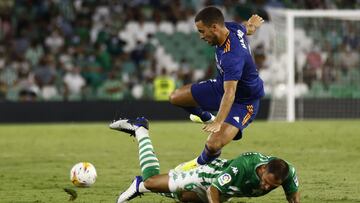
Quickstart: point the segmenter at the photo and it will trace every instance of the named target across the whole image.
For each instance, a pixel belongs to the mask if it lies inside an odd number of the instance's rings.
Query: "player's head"
[[[281,185],[283,182],[287,177],[289,173],[289,166],[284,160],[280,159],[272,159],[267,165],[266,163],[265,169],[260,178],[260,188],[264,190],[271,190]]]
[[[208,43],[213,46],[215,45],[219,45],[219,41],[218,39],[220,34],[221,34],[220,30],[224,28],[225,23],[224,22],[224,17],[222,13],[218,8],[210,6],[203,9],[198,13],[197,14],[195,18],[195,23],[199,33],[200,33],[200,38],[204,40]]]

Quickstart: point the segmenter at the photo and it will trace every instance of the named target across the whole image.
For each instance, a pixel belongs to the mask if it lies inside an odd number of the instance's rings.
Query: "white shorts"
[[[189,171],[183,172],[172,170],[170,170],[168,174],[169,176],[169,182],[168,184],[170,192],[174,192],[189,191],[195,192],[200,199],[204,202],[208,202],[207,199],[206,191],[208,187],[201,184],[204,182],[203,178],[200,178],[198,175],[199,170],[195,169]]]

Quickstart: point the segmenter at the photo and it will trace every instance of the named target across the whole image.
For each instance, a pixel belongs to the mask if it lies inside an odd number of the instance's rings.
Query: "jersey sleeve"
[[[290,172],[288,177],[284,182],[282,185],[283,188],[286,195],[288,195],[298,191],[298,189],[299,185],[298,180],[295,169],[292,165],[290,168]]]
[[[221,193],[225,193],[230,189],[228,188],[235,185],[233,184],[240,181],[243,179],[245,172],[244,168],[241,162],[241,160],[235,160],[221,173],[220,173],[212,183],[212,186],[216,187],[220,192]]]
[[[243,58],[243,57],[236,56],[232,53],[227,53],[225,57],[222,60],[222,65],[224,72],[224,81],[236,80],[240,80],[242,75],[244,64],[245,66],[245,62]]]

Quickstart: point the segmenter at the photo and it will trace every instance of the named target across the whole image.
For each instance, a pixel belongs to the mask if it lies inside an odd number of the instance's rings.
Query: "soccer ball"
[[[72,168],[70,172],[70,177],[71,181],[75,186],[80,187],[88,187],[95,183],[97,176],[95,166],[88,162],[81,162],[76,164],[72,167]]]

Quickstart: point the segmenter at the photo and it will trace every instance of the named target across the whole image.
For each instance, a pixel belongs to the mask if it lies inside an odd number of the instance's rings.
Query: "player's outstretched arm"
[[[212,186],[210,186],[207,190],[207,196],[209,203],[220,203],[220,192],[216,187]]]
[[[295,192],[291,194],[286,196],[287,199],[289,203],[300,203],[300,194],[297,190],[297,192]]]
[[[250,35],[254,34],[257,29],[261,26],[264,21],[262,17],[261,17],[256,14],[254,15],[253,15],[249,18],[247,22],[244,23],[246,27],[247,33],[245,34]]]
[[[219,110],[215,119],[213,122],[204,126],[203,129],[206,132],[215,133],[219,131],[220,131],[222,125],[229,113],[235,98],[235,94],[238,81],[225,81],[224,84],[224,93],[221,101]]]

